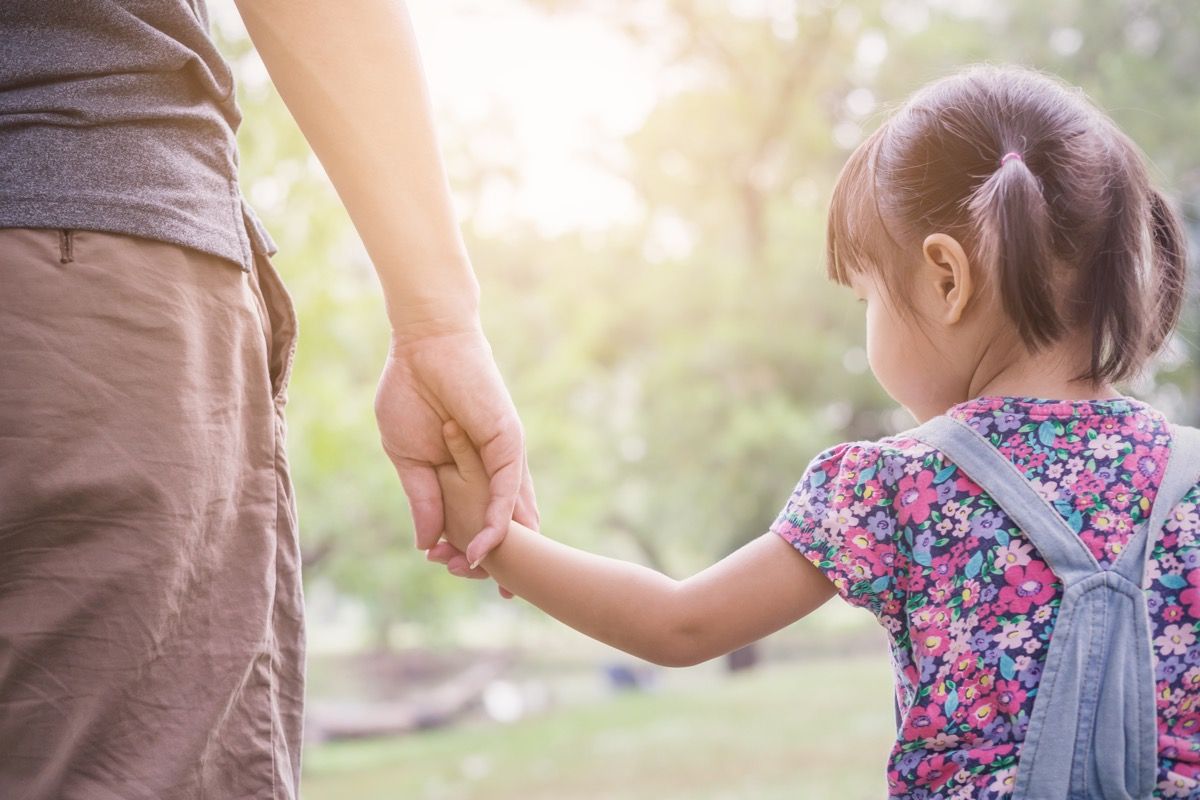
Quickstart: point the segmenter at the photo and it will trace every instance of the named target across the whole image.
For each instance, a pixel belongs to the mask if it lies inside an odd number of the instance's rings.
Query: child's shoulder
[[[922,467],[930,465],[930,456],[938,457],[942,454],[935,447],[902,432],[871,440],[850,440],[837,443],[824,449],[811,459],[805,474],[811,477],[822,474],[831,480],[834,476],[855,479],[858,483],[878,477],[885,477],[894,472],[917,467],[906,467],[911,463]]]

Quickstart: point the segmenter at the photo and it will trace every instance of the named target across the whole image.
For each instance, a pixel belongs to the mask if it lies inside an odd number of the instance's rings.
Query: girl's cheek
[[[869,308],[867,316],[866,345],[868,364],[877,381],[886,392],[896,400],[906,394],[903,387],[904,353],[905,343],[896,337],[902,332],[893,329],[888,320],[874,308]]]

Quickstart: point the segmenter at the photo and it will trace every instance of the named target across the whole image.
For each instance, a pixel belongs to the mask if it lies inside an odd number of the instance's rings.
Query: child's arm
[[[689,579],[680,582],[644,566],[579,550],[539,534],[514,521],[501,543],[480,562],[498,583],[576,630],[633,655],[663,666],[689,666],[722,655],[789,625],[821,605],[835,593],[834,584],[776,533],[768,532]],[[446,539],[464,552],[470,536],[480,529],[479,519],[489,494],[489,485],[477,452],[458,425],[450,420],[443,430],[456,463],[437,468],[446,507]]]

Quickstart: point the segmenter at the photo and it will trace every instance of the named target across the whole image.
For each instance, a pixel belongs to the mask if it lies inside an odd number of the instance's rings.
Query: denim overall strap
[[[1157,776],[1157,732],[1153,654],[1144,589],[1147,557],[1168,514],[1200,479],[1200,430],[1172,424],[1172,448],[1149,520],[1138,527],[1112,569],[1103,569],[1062,518],[1033,488],[1012,463],[969,425],[943,414],[908,433],[942,451],[993,498],[1022,529],[1062,582],[1064,590],[1018,764],[1012,800],[1086,800],[1090,798],[1150,798]]]
[[[969,477],[983,488],[1022,530],[1054,573],[1065,585],[1086,577],[1099,569],[1099,564],[1085,544],[1067,524],[1060,513],[1024,478],[1015,465],[972,427],[956,418],[940,415],[905,433],[940,450]]]
[[[1171,424],[1172,440],[1170,455],[1149,516],[1144,525],[1148,531],[1138,547],[1134,547],[1133,537],[1113,564],[1112,569],[1144,589],[1148,586],[1147,576],[1151,554],[1171,513],[1182,500],[1200,481],[1200,429],[1177,424]]]

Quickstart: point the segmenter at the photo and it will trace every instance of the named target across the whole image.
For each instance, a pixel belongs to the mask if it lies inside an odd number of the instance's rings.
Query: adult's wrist
[[[387,302],[387,312],[391,327],[391,335],[393,347],[433,336],[471,332],[481,330],[478,295],[464,291],[463,296],[445,296]]]

